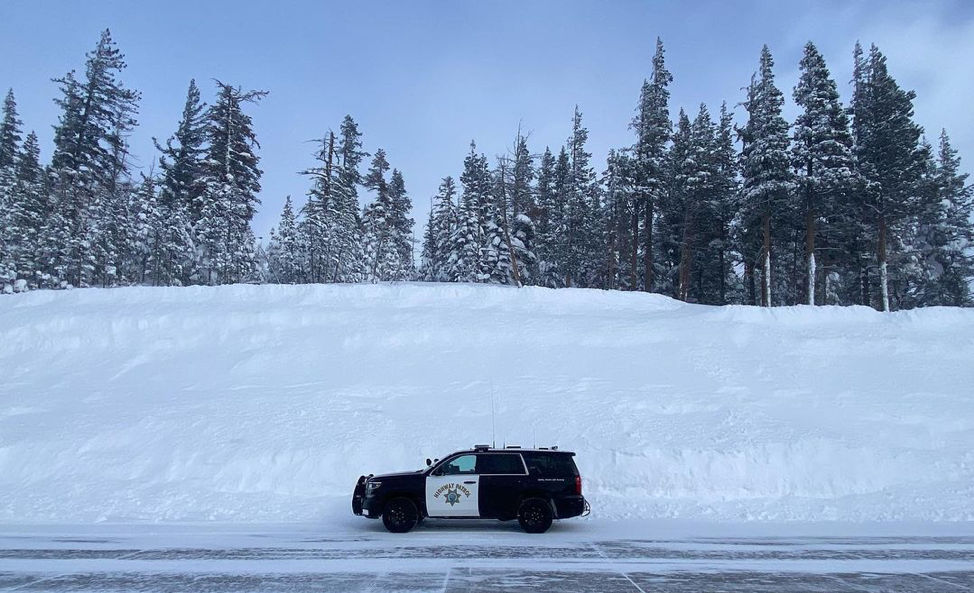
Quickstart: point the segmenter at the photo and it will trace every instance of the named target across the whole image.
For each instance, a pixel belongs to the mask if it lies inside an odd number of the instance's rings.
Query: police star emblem
[[[460,502],[460,495],[457,489],[453,488],[448,490],[445,496],[445,502],[451,506],[451,507]]]

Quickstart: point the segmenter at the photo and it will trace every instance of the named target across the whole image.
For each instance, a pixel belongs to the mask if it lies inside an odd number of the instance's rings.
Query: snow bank
[[[18,294],[0,299],[0,522],[187,521],[329,521],[335,512],[344,515],[354,479],[361,473],[419,468],[423,459],[491,440],[490,393],[494,392],[498,444],[554,445],[575,450],[595,516],[784,521],[974,520],[974,311],[939,308],[885,315],[863,308],[720,308],[686,305],[661,296],[582,290],[515,289],[483,286],[402,284],[357,286],[237,286],[213,288],[83,290]]]

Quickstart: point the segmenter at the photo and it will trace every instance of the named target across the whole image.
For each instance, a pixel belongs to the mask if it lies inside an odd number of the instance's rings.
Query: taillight
[[[576,477],[575,482],[576,490],[576,494],[581,496],[582,492],[582,480],[580,476],[581,475],[577,476]]]

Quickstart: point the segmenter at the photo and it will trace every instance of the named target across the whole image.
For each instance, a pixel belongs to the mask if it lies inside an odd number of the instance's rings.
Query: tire
[[[544,533],[549,529],[553,521],[553,512],[549,502],[540,498],[529,498],[522,501],[518,509],[517,518],[518,522],[523,530],[528,533]]]
[[[393,533],[406,533],[415,527],[419,520],[419,512],[414,502],[408,498],[402,497],[398,497],[387,502],[384,508],[382,518],[383,523],[387,530]]]

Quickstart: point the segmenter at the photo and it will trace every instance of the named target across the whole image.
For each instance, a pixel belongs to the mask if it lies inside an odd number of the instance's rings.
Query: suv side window
[[[520,455],[511,453],[488,453],[479,455],[478,464],[478,473],[485,475],[525,475],[525,468]]]
[[[462,455],[451,460],[441,465],[437,472],[438,475],[449,475],[472,474],[477,473],[477,456],[473,454],[468,455]]]
[[[525,453],[524,457],[530,472],[532,476],[549,477],[573,477],[579,475],[577,468],[570,454],[555,454]]]

